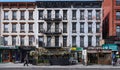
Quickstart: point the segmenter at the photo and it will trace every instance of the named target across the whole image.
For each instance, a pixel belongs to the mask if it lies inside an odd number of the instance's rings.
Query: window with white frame
[[[55,10],[55,18],[59,18],[59,10]]]
[[[4,42],[4,46],[7,46],[8,44],[8,36],[4,36],[3,38]]]
[[[84,47],[84,36],[80,36],[80,47]]]
[[[120,26],[117,25],[116,28],[116,36],[118,36],[119,38],[120,34]]]
[[[16,29],[16,23],[13,23],[12,26],[12,32],[17,32]]]
[[[39,19],[42,20],[43,18],[43,10],[39,10]]]
[[[16,45],[16,36],[12,36],[12,45]]]
[[[4,11],[4,20],[8,20],[8,11]]]
[[[29,32],[33,32],[33,23],[29,23]]]
[[[39,36],[38,39],[38,41],[39,47],[43,47],[44,45],[44,37],[43,36]]]
[[[38,29],[39,27],[39,33],[42,33],[44,31],[43,26],[43,22],[40,22],[38,23],[39,25]]]
[[[20,14],[20,18],[21,20],[25,20],[25,11],[21,11]]]
[[[72,36],[72,47],[76,47],[76,36]]]
[[[88,20],[92,20],[92,10],[88,10]]]
[[[21,23],[20,26],[20,32],[25,32],[25,23]]]
[[[24,40],[25,36],[21,36],[20,39],[20,45],[23,46],[25,45],[25,38]]]
[[[88,33],[92,33],[92,23],[90,22],[88,22]]]
[[[72,22],[72,33],[76,33],[76,22]]]
[[[80,10],[80,20],[84,20],[84,10]]]
[[[67,20],[67,10],[63,10],[63,20]]]
[[[76,10],[72,10],[72,20],[76,20]]]
[[[96,36],[96,46],[100,46],[100,36]]]
[[[32,46],[33,46],[34,38],[34,36],[29,36],[29,45]]]
[[[84,33],[84,22],[80,22],[80,33]]]
[[[63,33],[67,33],[67,22],[63,22]]]
[[[97,22],[96,25],[96,33],[99,33],[100,31],[100,22]]]
[[[63,36],[63,47],[67,47],[67,36]]]
[[[33,10],[32,10],[30,11],[29,12],[29,20],[33,20]]]
[[[88,36],[88,46],[91,47],[92,45],[92,36]]]
[[[4,32],[7,33],[8,33],[8,26],[9,28],[8,23],[5,23],[4,26]]]
[[[100,20],[101,19],[100,15],[101,17],[101,11],[100,10],[96,10],[96,20]]]
[[[12,11],[12,19],[15,20],[17,19],[17,11]]]

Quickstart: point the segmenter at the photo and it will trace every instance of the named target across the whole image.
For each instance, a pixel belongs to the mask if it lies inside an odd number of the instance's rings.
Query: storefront
[[[34,46],[19,46],[19,50],[20,52],[18,57],[20,58],[18,58],[20,62],[24,62],[24,59],[27,54],[28,56],[29,63],[32,59],[29,54],[31,53],[29,52],[36,49],[36,47]]]
[[[78,62],[82,63],[82,52],[83,48],[81,47],[72,47],[71,50],[71,57],[73,57],[78,60]]]
[[[102,47],[100,48],[88,49],[84,49],[82,53],[83,63],[85,65],[98,64],[106,65],[110,65],[112,60],[111,55],[112,57],[112,51],[109,49],[102,49]]]
[[[15,62],[16,60],[16,52],[18,48],[19,47],[13,46],[0,46],[0,62],[4,63],[5,61],[5,63],[8,62]]]

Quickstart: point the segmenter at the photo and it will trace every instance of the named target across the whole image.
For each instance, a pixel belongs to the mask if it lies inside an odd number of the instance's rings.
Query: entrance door
[[[97,53],[88,53],[88,64],[98,64],[98,60]]]

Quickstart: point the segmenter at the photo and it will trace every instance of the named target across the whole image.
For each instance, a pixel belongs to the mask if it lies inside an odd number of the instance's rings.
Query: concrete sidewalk
[[[120,64],[119,66],[105,65],[91,65],[85,66],[81,64],[74,65],[70,65],[62,66],[58,65],[44,66],[37,66],[30,64],[28,65],[30,66],[23,66],[23,63],[0,63],[0,68],[120,68]]]

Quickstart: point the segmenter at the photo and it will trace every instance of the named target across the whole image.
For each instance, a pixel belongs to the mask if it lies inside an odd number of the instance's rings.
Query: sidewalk
[[[120,64],[119,66],[105,65],[91,65],[85,66],[81,64],[75,65],[70,65],[62,66],[58,65],[44,66],[37,66],[30,64],[28,65],[30,66],[23,66],[23,63],[0,63],[0,68],[120,68]]]

